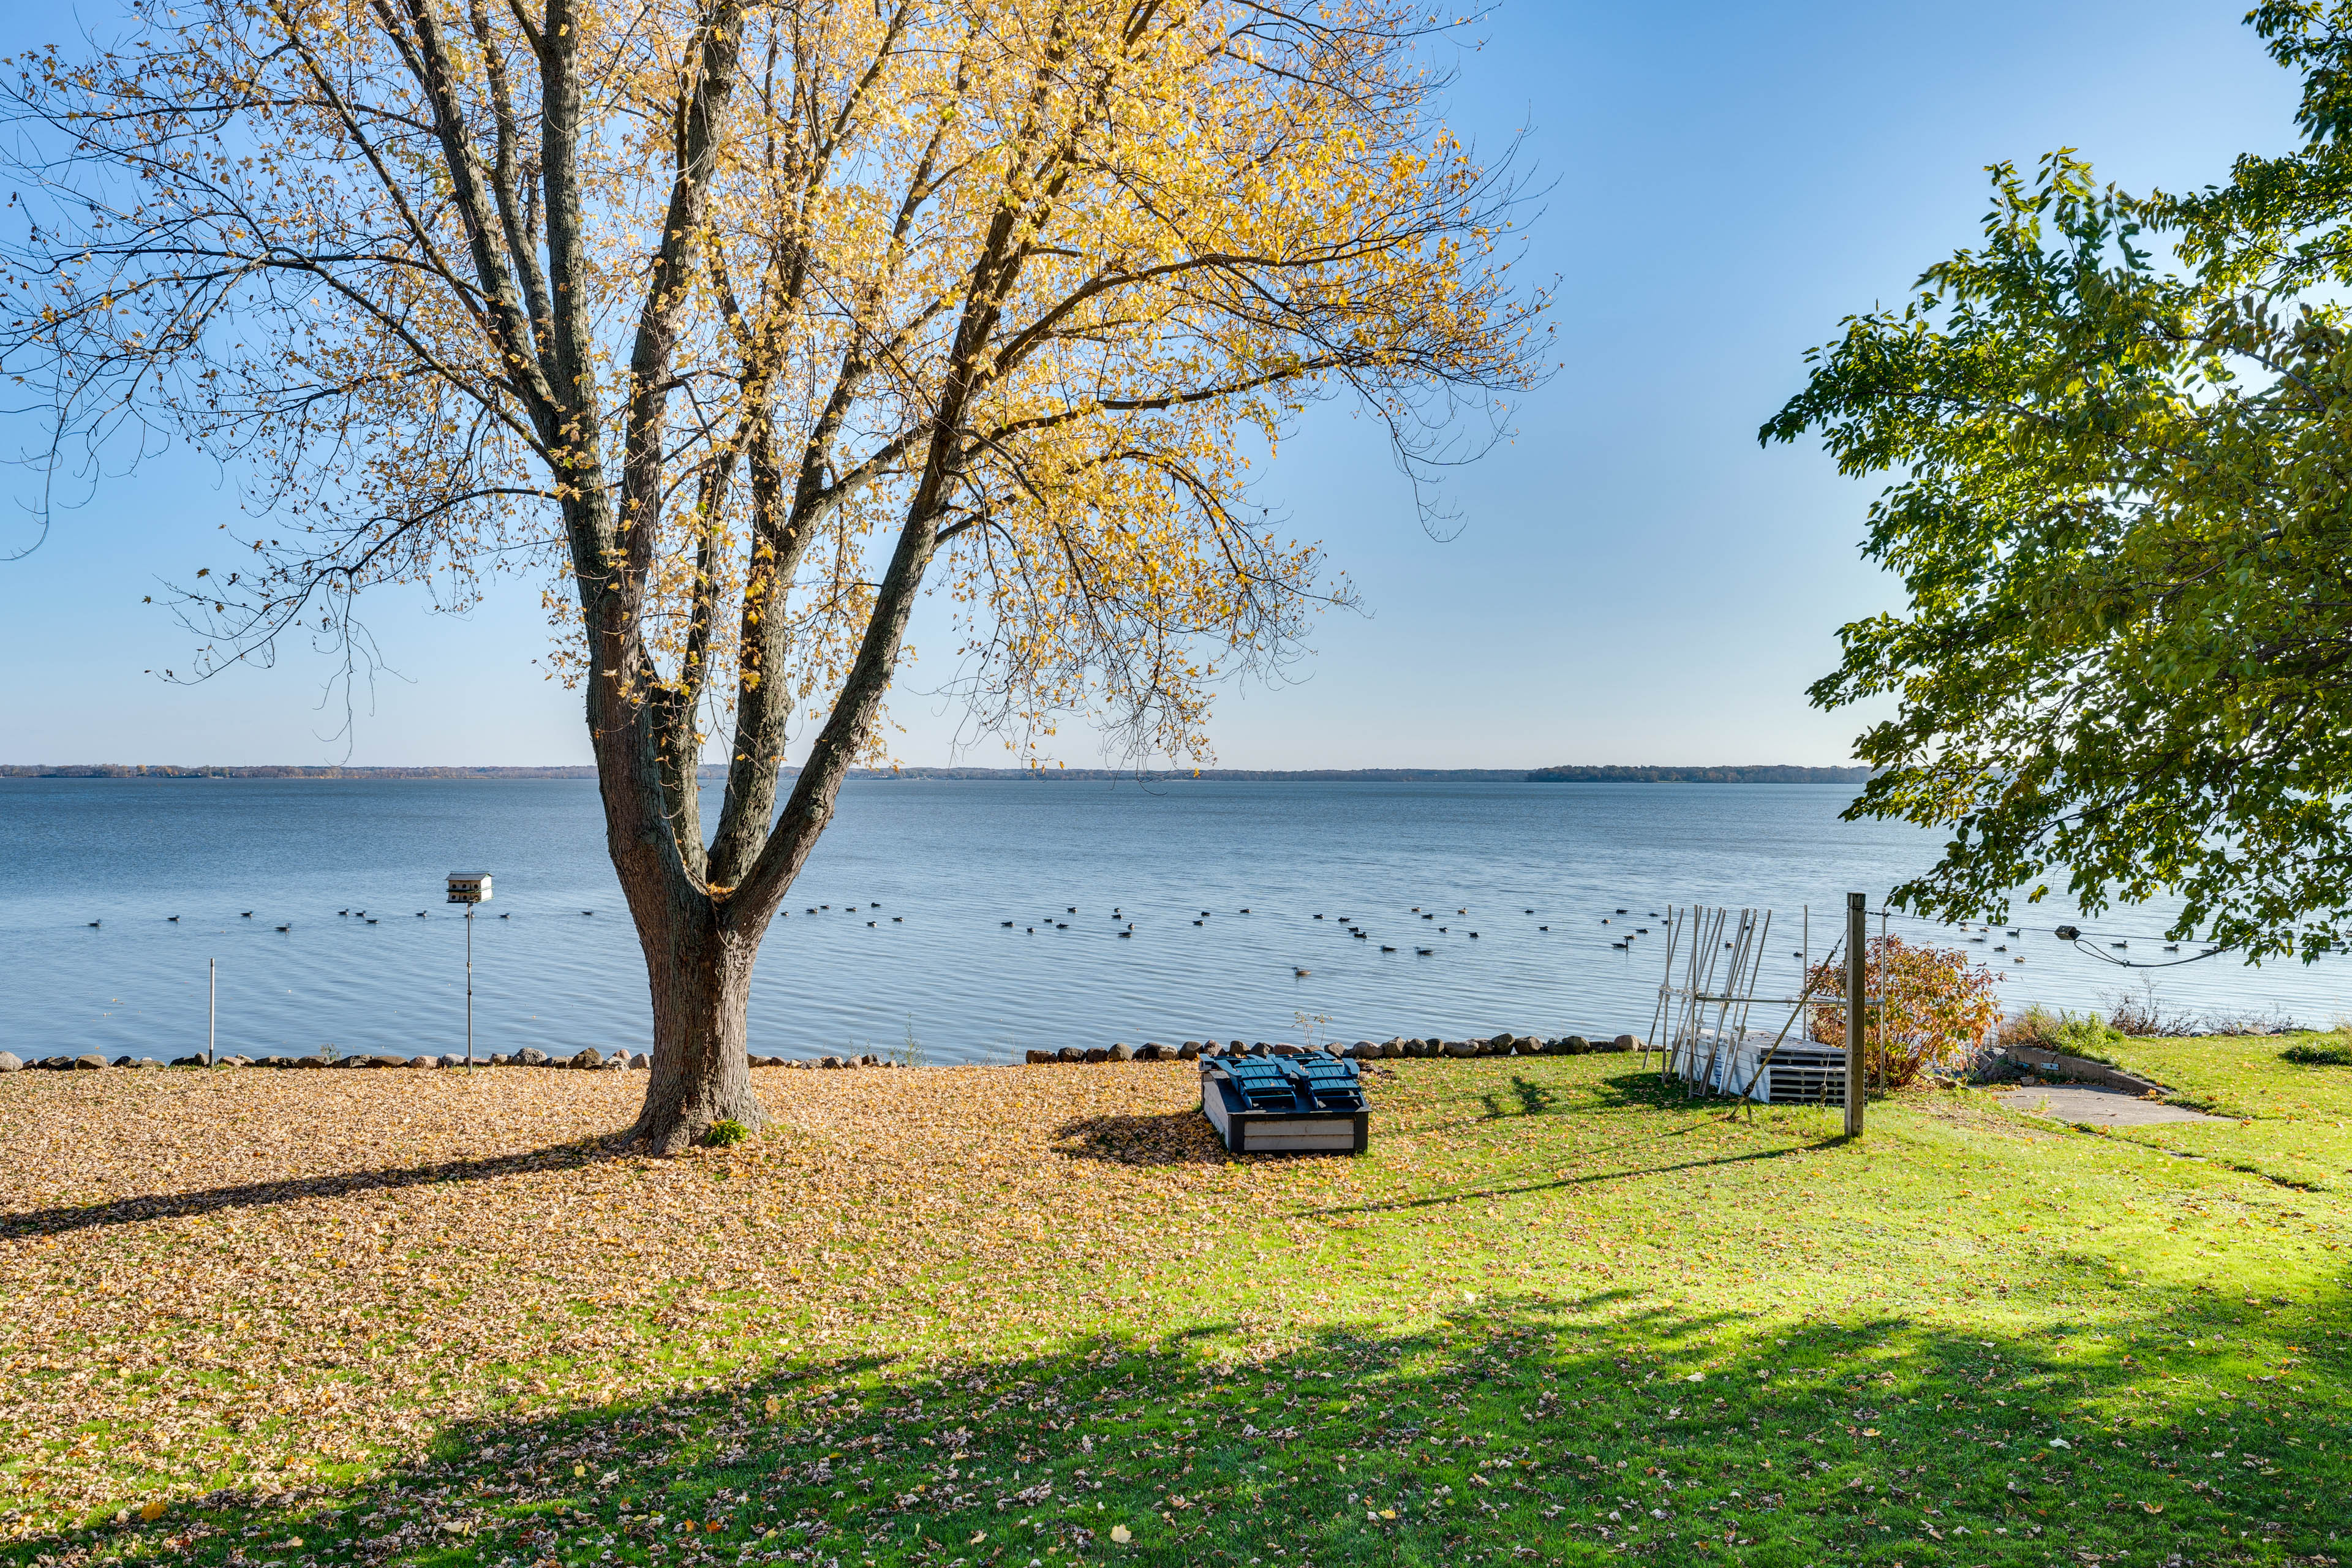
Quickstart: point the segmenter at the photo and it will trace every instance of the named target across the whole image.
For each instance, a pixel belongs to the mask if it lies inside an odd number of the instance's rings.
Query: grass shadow
[[[1452,1564],[1471,1561],[1597,1563],[1627,1554],[1669,1562],[2042,1564],[2050,1561],[2321,1561],[2352,1464],[2293,1437],[2276,1400],[2207,1414],[2189,1389],[2156,1387],[2123,1345],[2049,1332],[2000,1337],[1889,1317],[1748,1336],[1738,1314],[1691,1311],[1624,1291],[1499,1298],[1409,1332],[1328,1323],[1279,1349],[1211,1327],[1150,1340],[1081,1336],[1024,1358],[775,1360],[724,1386],[604,1408],[494,1414],[445,1426],[405,1468],[283,1493],[217,1492],[142,1520],[135,1510],[0,1545],[0,1563],[162,1559],[208,1568],[323,1565],[834,1563],[1199,1563]],[[2173,1309],[2173,1329],[2237,1321],[2226,1301]]]
[[[1848,1141],[1842,1135],[1805,1143],[1795,1143],[1783,1147],[1520,1182],[1486,1182],[1468,1186],[1449,1187],[1408,1197],[1360,1204],[1322,1206],[1308,1211],[1320,1215],[1403,1213],[1444,1206],[1466,1197],[1506,1197],[1598,1186],[1652,1178],[1685,1171],[1737,1166],[1787,1159],[1841,1145]]]
[[[363,1192],[493,1180],[525,1172],[578,1168],[608,1160],[645,1158],[642,1154],[601,1139],[566,1142],[509,1155],[215,1187],[183,1193],[141,1194],[96,1203],[0,1215],[0,1241],[53,1236],[78,1230],[280,1205],[307,1199],[344,1196]]]
[[[1174,1165],[1222,1163],[1246,1156],[1232,1154],[1198,1108],[1189,1106],[1177,1111],[1144,1114],[1110,1114],[1071,1120],[1055,1128],[1053,1147],[1058,1152],[1079,1158],[1135,1165]]]
[[[1479,1098],[1486,1110],[1486,1120],[1496,1120],[1513,1116],[1542,1116],[1559,1113],[1564,1109],[1560,1098],[1553,1089],[1515,1073],[1510,1083],[1510,1092],[1517,1105],[1507,1109],[1500,1095],[1491,1091],[1482,1093]]]

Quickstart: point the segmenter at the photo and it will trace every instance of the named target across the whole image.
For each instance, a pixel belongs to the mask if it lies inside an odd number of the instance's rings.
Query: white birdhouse
[[[467,873],[452,872],[447,877],[447,902],[454,904],[476,904],[492,900],[492,879],[489,873]]]

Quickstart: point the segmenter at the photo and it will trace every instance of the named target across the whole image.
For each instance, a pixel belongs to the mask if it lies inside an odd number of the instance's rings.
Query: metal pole
[[[1654,1044],[1660,1047],[1663,1058],[1664,1041],[1661,1030],[1670,1019],[1672,984],[1676,957],[1681,918],[1671,902],[1666,916],[1666,933],[1664,972],[1658,992],[1658,997],[1649,1035],[1642,1042],[1639,1068],[1645,1069],[1647,1056]]]
[[[1752,1000],[1754,993],[1760,984],[1760,973],[1765,962],[1773,911],[1768,909],[1764,910],[1753,944],[1745,994]],[[1748,1005],[1743,1004],[1740,1021],[1737,1027],[1744,1040],[1748,1026]]]
[[[208,959],[208,1033],[206,1064],[208,1068],[215,1066],[216,1037],[216,959]]]
[[[469,903],[467,907],[466,927],[467,1063],[469,1072],[474,1064],[474,1049],[472,1007],[473,998],[471,949],[471,928],[475,906]]]
[[[1877,1065],[1876,1087],[1883,1092],[1887,1089],[1893,1016],[1887,1005],[1891,973],[1887,939],[1887,910],[1882,904],[1877,963],[1877,983],[1874,993],[1878,998],[1878,1016],[1881,1036]]]
[[[1867,919],[1866,896],[1859,891],[1847,894],[1845,997],[1846,1052],[1844,1078],[1845,1136],[1858,1139],[1864,1131],[1864,1087],[1863,1079],[1864,1030],[1864,1013],[1866,977]]]

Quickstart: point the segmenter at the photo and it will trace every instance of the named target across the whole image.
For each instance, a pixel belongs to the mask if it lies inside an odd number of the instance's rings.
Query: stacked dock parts
[[[1688,908],[1668,907],[1664,977],[1661,981],[1650,1037],[1663,1049],[1662,1076],[1678,1076],[1690,1082],[1706,1083],[1717,1079],[1724,1042],[1744,1037],[1772,917],[1771,910]]]
[[[1703,1054],[1693,1053],[1705,1076],[1695,1081],[1704,1091],[1768,1104],[1843,1104],[1846,1058],[1843,1047],[1755,1031],[1737,1039],[1725,1040]]]
[[[1202,1110],[1234,1152],[1364,1152],[1368,1147],[1370,1115],[1362,1081],[1354,1061],[1318,1050],[1292,1057],[1223,1056],[1201,1058]]]
[[[1847,1053],[1841,1047],[1811,1041],[1801,1028],[1808,1008],[1842,1000],[1809,977],[1800,996],[1759,996],[1758,989],[1773,916],[1771,910],[1693,907],[1668,907],[1664,973],[1658,989],[1650,1038],[1661,1054],[1661,1078],[1680,1078],[1692,1094],[1718,1094],[1765,1103],[1837,1103],[1844,1099]],[[1748,1028],[1749,1015],[1758,1005],[1790,1009],[1776,1033]],[[1811,952],[1809,912],[1798,957],[1802,975],[1818,973]],[[1864,1008],[1877,1005],[1877,996],[1864,995]]]

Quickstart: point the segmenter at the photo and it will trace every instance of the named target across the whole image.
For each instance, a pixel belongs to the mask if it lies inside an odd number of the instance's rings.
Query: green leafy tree
[[[1859,737],[1857,756],[1879,770],[1849,812],[1949,829],[1942,858],[1895,894],[1911,908],[1953,917],[2005,912],[2014,889],[2038,900],[2060,877],[2087,911],[2172,890],[2185,900],[2174,935],[2202,931],[2255,959],[2284,953],[2316,958],[2352,918],[2352,330],[2342,291],[2352,280],[2352,0],[2276,0],[2248,19],[2282,65],[2303,72],[2302,147],[2281,158],[2241,158],[2226,183],[2189,196],[2134,196],[2100,184],[2071,151],[2047,155],[2032,176],[1997,165],[1982,244],[1927,268],[1905,307],[1848,318],[1839,339],[1808,355],[1809,383],[1760,432],[1767,443],[1817,432],[1845,474],[1892,476],[1869,511],[1865,552],[1899,575],[1909,606],[1845,626],[1842,665],[1810,691],[1824,710],[1891,696],[1895,712]]]

